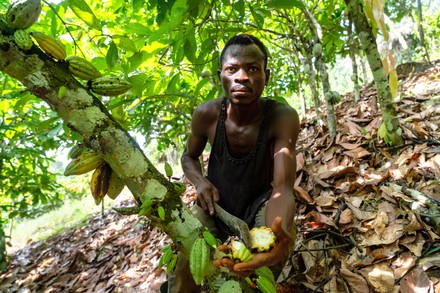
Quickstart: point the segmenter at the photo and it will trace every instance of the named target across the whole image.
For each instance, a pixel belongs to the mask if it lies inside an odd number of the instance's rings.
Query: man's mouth
[[[234,92],[251,92],[251,89],[247,87],[241,86],[235,86],[237,87],[233,87],[231,91]]]

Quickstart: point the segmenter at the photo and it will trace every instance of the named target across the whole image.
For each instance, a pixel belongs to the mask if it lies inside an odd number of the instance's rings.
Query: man
[[[224,91],[224,97],[207,102],[199,106],[193,114],[190,134],[181,160],[184,173],[196,188],[197,196],[197,204],[192,210],[205,226],[224,231],[215,218],[214,201],[230,213],[246,221],[250,227],[263,225],[271,227],[277,237],[277,242],[270,252],[254,254],[252,261],[235,264],[228,259],[216,260],[216,266],[223,266],[243,277],[250,275],[257,267],[268,266],[281,268],[289,255],[296,235],[293,223],[295,208],[295,200],[293,192],[296,170],[295,147],[299,129],[299,120],[296,111],[287,105],[260,97],[269,80],[270,72],[267,68],[267,50],[260,40],[251,35],[241,34],[233,37],[226,43],[221,55],[218,76]],[[197,292],[197,287],[190,276],[183,273],[183,260],[179,259],[175,273],[174,288],[169,287],[169,292]],[[199,160],[208,141],[212,147],[208,165],[208,175],[204,178]],[[185,286],[179,287],[179,282]]]

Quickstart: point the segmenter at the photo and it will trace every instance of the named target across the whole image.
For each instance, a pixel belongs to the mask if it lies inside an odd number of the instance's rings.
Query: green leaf
[[[153,201],[151,200],[144,200],[142,204],[139,212],[139,216],[147,215],[150,212]]]
[[[196,57],[197,45],[195,37],[196,33],[193,25],[192,23],[188,26],[186,36],[187,37],[184,44],[184,51],[185,55],[190,62],[192,63],[196,63]]]
[[[163,207],[161,206],[159,206],[157,210],[159,218],[163,221],[165,220],[165,211]]]
[[[173,175],[173,171],[171,165],[167,162],[165,162],[165,173],[167,177],[171,177]]]
[[[128,52],[137,52],[138,50],[137,46],[136,45],[133,41],[133,40],[125,36],[117,35],[113,35],[112,38],[118,47]]]
[[[382,139],[388,144],[392,144],[392,142],[388,135],[388,132],[386,128],[386,124],[384,123],[382,123],[378,130],[377,135],[378,137]]]
[[[241,18],[244,17],[245,13],[245,5],[243,0],[240,0],[233,3],[233,8],[239,13],[239,17]]]
[[[251,14],[254,19],[256,23],[259,28],[262,28],[264,24],[264,18],[260,13],[260,11],[255,11],[253,8],[253,6],[250,2],[249,4],[249,9],[251,12]]]
[[[301,1],[297,0],[269,0],[268,2],[267,0],[266,6],[270,8],[283,9],[287,9],[296,7],[301,9],[306,8],[304,4]]]
[[[177,255],[172,254],[174,255],[173,256],[171,260],[166,267],[166,272],[167,274],[171,273],[174,269],[176,265],[177,261]]]
[[[102,30],[102,27],[99,20],[95,15],[87,3],[83,0],[67,0],[68,5],[73,12],[74,12],[76,16],[82,20],[88,25],[91,27],[100,31]]]
[[[109,46],[109,48],[106,57],[106,61],[108,68],[112,69],[116,64],[118,60],[118,49],[115,43],[112,41]]]

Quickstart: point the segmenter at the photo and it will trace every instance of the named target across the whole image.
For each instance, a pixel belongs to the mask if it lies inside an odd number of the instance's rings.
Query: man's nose
[[[235,77],[236,81],[242,82],[248,80],[249,78],[248,74],[245,69],[240,69],[236,72]]]

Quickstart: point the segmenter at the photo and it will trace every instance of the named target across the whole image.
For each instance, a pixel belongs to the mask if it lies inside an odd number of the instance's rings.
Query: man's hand
[[[282,220],[281,217],[276,217],[272,224],[272,230],[277,237],[277,241],[274,247],[269,252],[255,253],[250,261],[242,262],[235,264],[231,259],[227,258],[218,259],[213,262],[216,267],[225,267],[243,278],[247,277],[253,273],[258,268],[265,266],[272,266],[280,263],[286,260],[290,252],[289,247],[292,240],[290,235],[286,234],[281,227]],[[231,250],[229,246],[222,245],[218,247],[220,251],[226,251]]]
[[[217,188],[208,180],[206,179],[196,186],[197,200],[198,204],[202,207],[204,211],[208,213],[212,216],[215,214],[214,203],[219,201],[219,196]]]

